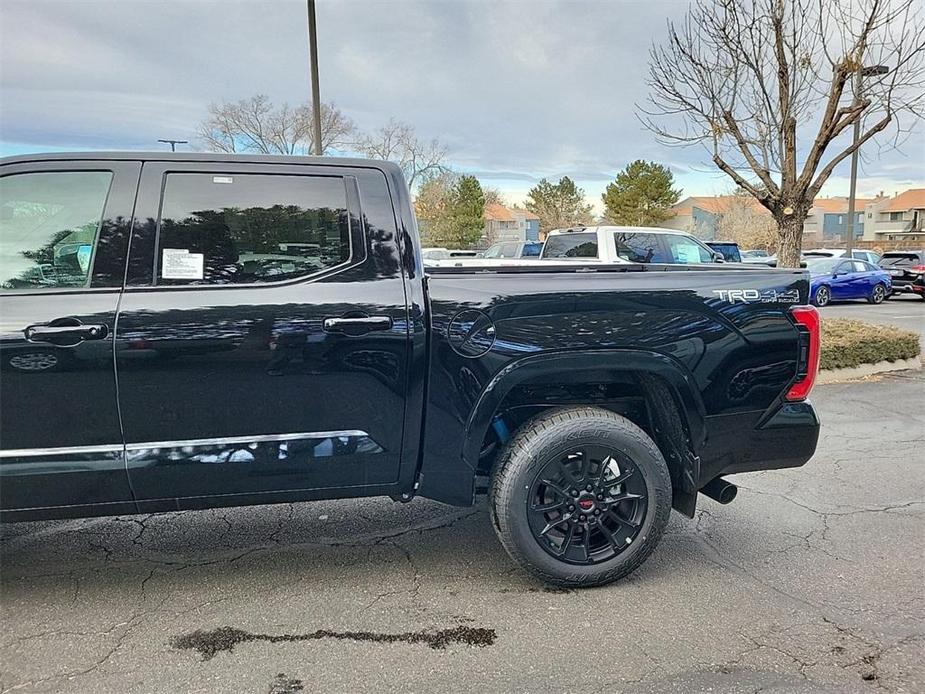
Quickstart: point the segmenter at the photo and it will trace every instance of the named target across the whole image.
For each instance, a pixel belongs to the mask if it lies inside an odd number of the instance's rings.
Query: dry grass
[[[918,334],[897,328],[870,324],[861,321],[841,318],[823,318],[822,323],[821,369],[847,368],[883,361],[894,361],[913,358],[920,354],[921,348]]]

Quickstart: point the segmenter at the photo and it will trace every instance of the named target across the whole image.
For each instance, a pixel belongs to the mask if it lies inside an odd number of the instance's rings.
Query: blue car
[[[877,304],[882,303],[892,290],[891,276],[881,268],[863,260],[836,258],[807,258],[806,262],[811,276],[811,290],[810,295],[812,303],[820,307],[827,305],[831,301],[865,299],[871,303]]]

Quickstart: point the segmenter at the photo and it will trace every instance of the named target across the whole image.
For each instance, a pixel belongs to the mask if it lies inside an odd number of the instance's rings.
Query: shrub
[[[890,326],[875,325],[856,320],[837,318],[824,318],[822,322],[821,343],[821,369],[828,369],[856,367],[861,364],[876,363],[882,361],[894,361],[913,358],[920,354],[921,348],[918,334]]]

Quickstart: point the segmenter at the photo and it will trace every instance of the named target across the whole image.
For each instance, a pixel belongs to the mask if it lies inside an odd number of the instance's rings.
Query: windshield
[[[921,264],[917,254],[913,253],[906,253],[902,254],[894,253],[887,253],[880,259],[879,264],[882,266],[911,267],[911,266]]]
[[[809,257],[805,259],[805,263],[812,273],[828,273],[833,272],[838,265],[843,261],[839,258],[821,257]]]

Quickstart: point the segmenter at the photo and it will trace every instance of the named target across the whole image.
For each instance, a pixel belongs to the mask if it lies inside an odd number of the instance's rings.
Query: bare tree
[[[650,50],[648,107],[641,108],[643,122],[664,144],[705,145],[715,165],[769,210],[778,226],[780,266],[797,267],[800,255],[803,223],[818,192],[837,166],[865,143],[881,133],[894,133],[882,146],[894,145],[910,131],[905,120],[919,118],[923,101],[923,56],[925,37],[920,0],[697,0],[682,24],[669,23],[668,42]],[[853,124],[860,124],[856,142],[850,139]],[[887,65],[889,73],[870,68]]]
[[[776,249],[778,234],[777,225],[767,210],[758,204],[753,197],[739,188],[734,195],[726,197],[723,205],[716,215],[716,239],[736,242],[742,249],[761,249],[769,251]]]
[[[305,151],[310,152],[314,143],[311,106],[305,105],[293,107],[286,103],[276,106],[263,94],[234,102],[212,103],[209,108],[209,116],[199,125],[199,136],[206,148],[211,151],[228,152],[255,152],[265,154],[283,154],[290,155]],[[322,153],[347,144],[354,130],[354,124],[332,103],[321,105],[322,135]]]
[[[443,171],[447,152],[446,147],[435,138],[429,141],[419,140],[412,125],[391,118],[386,125],[371,133],[360,136],[353,148],[369,157],[392,161],[400,165],[410,188],[423,177]]]

